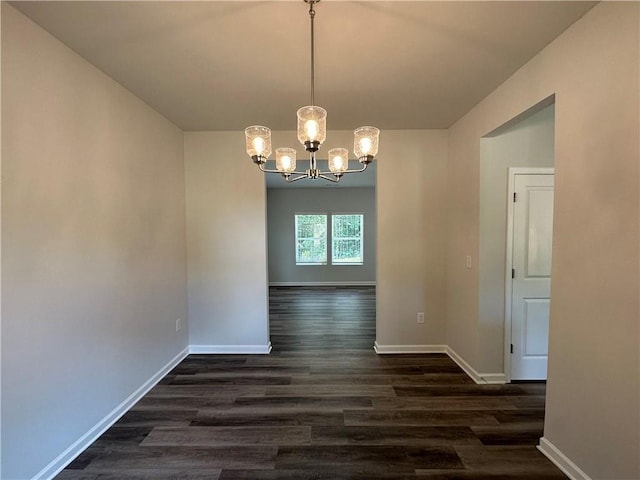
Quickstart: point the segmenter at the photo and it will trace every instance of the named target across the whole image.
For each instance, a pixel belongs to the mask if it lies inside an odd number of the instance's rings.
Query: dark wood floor
[[[235,480],[317,480],[492,479],[546,480],[567,478],[534,448],[542,434],[545,384],[475,385],[452,360],[443,354],[377,356],[372,349],[375,336],[375,289],[348,287],[342,288],[271,288],[270,297],[271,355],[191,355],[56,478],[82,480],[138,479]]]

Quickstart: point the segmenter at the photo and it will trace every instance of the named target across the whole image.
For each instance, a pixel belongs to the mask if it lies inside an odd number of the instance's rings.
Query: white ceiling
[[[248,125],[263,124],[275,130],[294,130],[296,109],[309,103],[309,27],[308,6],[302,0],[290,1],[104,1],[27,1],[10,3],[184,130],[240,130]],[[592,7],[594,2],[562,1],[449,2],[413,1],[323,1],[316,6],[316,103],[328,109],[328,129],[346,131],[365,124],[385,129],[447,128]]]

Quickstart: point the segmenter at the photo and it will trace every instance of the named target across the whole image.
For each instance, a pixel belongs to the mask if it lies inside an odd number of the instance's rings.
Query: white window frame
[[[328,243],[329,215],[324,212],[310,212],[306,213],[300,212],[294,213],[294,227],[295,233],[294,237],[295,261],[296,266],[303,266],[326,265],[328,260],[328,251],[329,247]],[[298,218],[302,216],[323,216],[325,221],[324,238],[323,237],[325,247],[324,252],[324,261],[307,262],[302,260],[299,255],[299,241],[310,240],[316,240],[316,237],[305,237],[301,238],[298,236],[299,232],[298,225]]]
[[[336,266],[351,265],[351,266],[364,264],[364,212],[350,212],[348,213],[335,213],[331,214],[331,264]],[[334,222],[336,218],[343,216],[360,216],[360,235],[356,237],[336,237],[335,235]],[[360,261],[339,261],[335,260],[334,255],[336,251],[336,243],[339,241],[347,241],[349,240],[355,240],[359,241],[360,247]]]

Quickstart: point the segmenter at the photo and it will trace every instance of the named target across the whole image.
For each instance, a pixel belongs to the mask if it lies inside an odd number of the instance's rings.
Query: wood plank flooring
[[[273,352],[269,355],[190,355],[57,477],[61,480],[169,479],[200,480],[379,480],[429,479],[434,480],[557,480],[567,478],[535,448],[543,429],[545,384],[476,385],[444,354],[376,356],[372,348],[375,338],[375,289],[371,287],[342,287],[338,288],[271,288],[270,293],[270,327]]]

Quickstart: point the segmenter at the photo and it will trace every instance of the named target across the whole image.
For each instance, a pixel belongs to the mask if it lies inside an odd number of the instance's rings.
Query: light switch
[[[472,257],[469,255],[467,255],[466,258],[466,267],[467,269],[471,269],[472,267]]]

